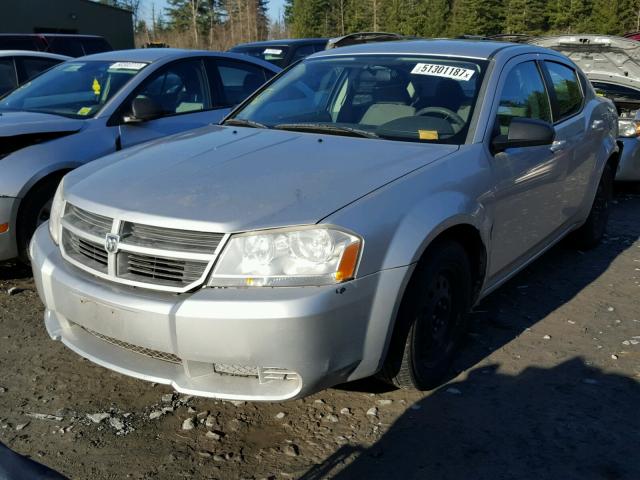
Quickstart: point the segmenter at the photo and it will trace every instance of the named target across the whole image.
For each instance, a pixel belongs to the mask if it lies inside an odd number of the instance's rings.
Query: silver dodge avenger
[[[228,116],[222,125],[205,127],[104,157],[66,175],[56,194],[49,224],[39,227],[29,249],[39,294],[46,306],[45,323],[50,336],[94,362],[124,374],[173,386],[179,392],[228,399],[279,401],[303,396],[331,385],[375,375],[404,388],[431,389],[439,384],[448,370],[472,306],[569,233],[582,249],[596,245],[606,228],[613,175],[618,160],[616,111],[610,101],[597,96],[581,71],[562,54],[535,46],[487,42],[414,40],[354,46],[313,55],[264,86]]]

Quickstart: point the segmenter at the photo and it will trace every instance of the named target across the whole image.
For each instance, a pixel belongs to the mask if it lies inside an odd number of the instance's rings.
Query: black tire
[[[417,267],[403,299],[387,356],[380,375],[385,380],[400,388],[409,389],[428,390],[439,386],[447,374],[465,328],[472,295],[472,281],[469,259],[464,249],[459,243],[453,241],[435,245],[429,249],[424,258]]]
[[[37,227],[49,218],[51,203],[58,185],[62,176],[56,176],[45,179],[35,186],[27,195],[21,203],[18,216],[17,236],[17,240],[19,259],[23,262],[27,264],[29,263],[28,251],[29,243]]]
[[[604,168],[589,215],[585,223],[571,234],[573,242],[577,248],[585,250],[596,247],[601,241],[605,233],[609,217],[611,204],[613,196],[614,171],[609,163]]]

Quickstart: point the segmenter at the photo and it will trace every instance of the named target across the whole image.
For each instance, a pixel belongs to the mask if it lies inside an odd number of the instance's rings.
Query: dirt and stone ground
[[[42,309],[28,271],[12,265],[0,266],[0,442],[74,479],[284,478],[397,479],[465,479],[640,480],[640,196],[621,192],[617,197],[607,241],[595,250],[581,253],[562,243],[480,304],[473,315],[474,322],[450,382],[435,391],[423,394],[388,390],[374,382],[360,382],[325,391],[306,399],[278,404],[231,403],[176,395],[167,387],[132,379],[91,364],[47,337],[42,322]]]

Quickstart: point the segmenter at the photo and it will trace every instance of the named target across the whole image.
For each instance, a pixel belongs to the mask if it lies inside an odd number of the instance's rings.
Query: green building
[[[0,33],[57,33],[99,35],[104,37],[115,49],[125,49],[134,48],[134,38],[132,12],[128,10],[114,7],[88,0],[2,0],[2,12],[0,16]]]

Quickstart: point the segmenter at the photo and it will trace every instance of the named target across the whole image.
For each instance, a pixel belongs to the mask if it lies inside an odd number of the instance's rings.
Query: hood
[[[0,111],[0,137],[8,137],[18,135],[36,133],[44,133],[75,132],[81,129],[86,120],[78,119],[73,119],[61,116],[43,113],[19,111]]]
[[[221,232],[233,232],[272,227],[315,223],[333,212],[393,180],[457,150],[458,146],[414,143],[271,130],[210,126],[159,141],[124,155],[115,155],[78,169],[67,176],[65,182],[65,195],[69,201],[85,209],[108,216],[115,216],[137,222],[164,225],[168,227]]]
[[[81,129],[84,124],[85,120],[73,119],[49,114],[18,111],[5,111],[0,113],[0,158],[13,152],[29,146],[58,138],[75,133]]]
[[[636,89],[640,89],[640,42],[620,37],[596,35],[565,35],[563,36],[536,38],[529,43],[559,51],[568,57],[579,66],[591,81],[610,82]]]

